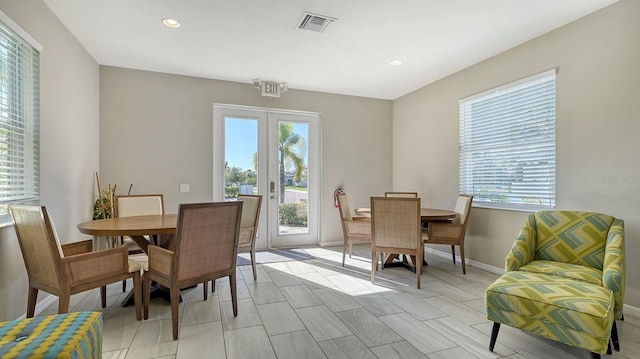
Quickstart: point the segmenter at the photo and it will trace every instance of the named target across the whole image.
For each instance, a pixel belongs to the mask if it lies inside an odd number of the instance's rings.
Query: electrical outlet
[[[180,191],[181,193],[185,193],[189,192],[189,184],[180,184]]]

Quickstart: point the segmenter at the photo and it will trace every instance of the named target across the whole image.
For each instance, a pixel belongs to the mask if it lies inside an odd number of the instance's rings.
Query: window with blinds
[[[9,219],[7,207],[9,203],[27,201],[36,201],[39,197],[39,51],[13,30],[18,25],[6,23],[13,23],[2,13],[0,19],[0,222],[5,222]]]
[[[473,194],[475,206],[511,209],[535,210],[555,207],[555,126],[556,118],[555,103],[556,95],[555,70],[551,70],[459,101],[459,192],[466,194]]]

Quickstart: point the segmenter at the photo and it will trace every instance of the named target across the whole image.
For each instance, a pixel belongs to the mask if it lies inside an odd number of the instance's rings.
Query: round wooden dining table
[[[456,217],[457,212],[450,210],[427,208],[421,208],[421,219],[423,223],[423,226],[428,225],[429,222],[450,222]],[[385,253],[384,257],[383,266],[384,268],[393,267],[403,267],[411,271],[415,272],[415,258],[403,254],[401,259],[399,254],[391,253]],[[371,212],[370,208],[358,208],[354,210],[356,215],[365,216],[371,216]],[[423,265],[427,265],[427,261],[423,259]]]
[[[441,221],[449,221],[453,219],[457,214],[457,212],[450,210],[439,209],[429,208],[421,208],[421,215],[422,221],[426,222]],[[358,208],[354,210],[356,215],[365,216],[370,216],[371,212],[370,208]]]
[[[177,214],[166,214],[162,215],[156,215],[110,218],[91,221],[78,224],[77,227],[81,233],[96,236],[130,236],[139,246],[147,254],[148,242],[143,236],[147,235],[151,236],[156,235],[171,235],[176,233],[177,219]],[[162,245],[163,247],[172,248],[170,242]]]
[[[176,232],[177,224],[177,214],[164,214],[162,215],[134,216],[102,219],[90,221],[78,224],[77,227],[81,233],[96,236],[128,236],[136,242],[145,254],[147,254],[149,242],[145,239],[144,235],[153,236],[161,236],[165,235],[169,239],[164,242],[158,244],[173,251],[173,236]],[[152,285],[151,294],[151,298],[159,296],[170,302],[169,290],[158,285]],[[123,307],[128,306],[133,304],[133,294],[132,290],[122,302]]]

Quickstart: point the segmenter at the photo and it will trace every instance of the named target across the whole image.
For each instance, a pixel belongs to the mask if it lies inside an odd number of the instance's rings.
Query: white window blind
[[[474,205],[486,207],[533,210],[555,207],[555,121],[555,101],[556,95],[555,70],[551,70],[459,101],[459,119],[460,123],[459,144],[459,192],[474,195]]]
[[[14,202],[38,200],[39,196],[39,51],[22,37],[13,30],[17,25],[13,24],[5,15],[1,13],[0,22],[0,222],[5,222],[8,218],[7,204]],[[12,26],[6,25],[9,21]]]

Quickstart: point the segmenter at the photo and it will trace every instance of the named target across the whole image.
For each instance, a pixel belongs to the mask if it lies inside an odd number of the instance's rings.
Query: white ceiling
[[[302,0],[43,0],[100,65],[113,66],[248,83],[255,78],[289,83],[289,88],[385,99],[395,99],[412,91],[618,1],[612,0]],[[295,28],[304,11],[337,18],[323,34]],[[167,17],[178,19],[183,25],[177,29],[166,28],[160,20]],[[391,66],[390,61],[402,60],[402,65]]]

